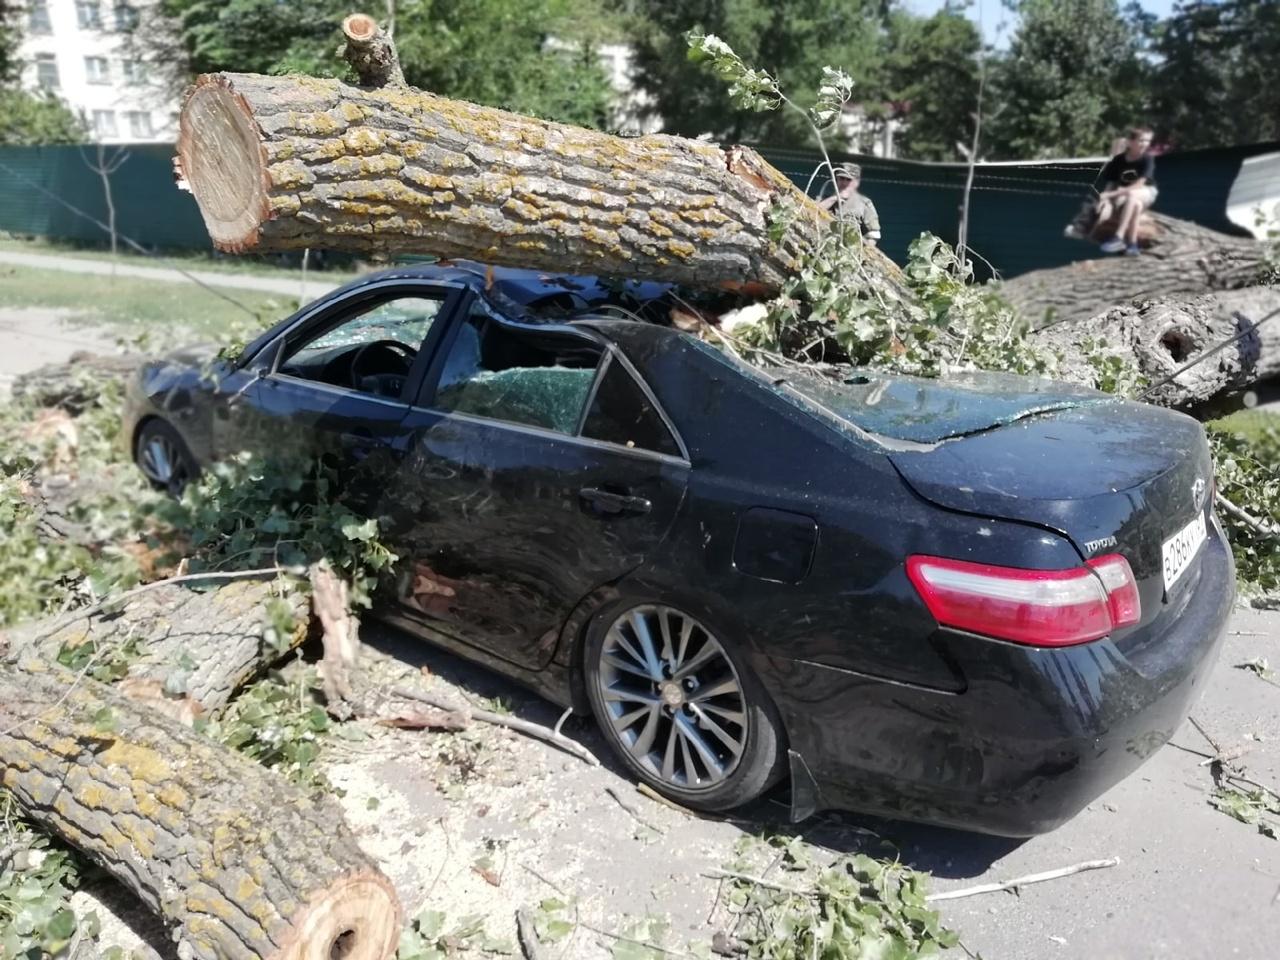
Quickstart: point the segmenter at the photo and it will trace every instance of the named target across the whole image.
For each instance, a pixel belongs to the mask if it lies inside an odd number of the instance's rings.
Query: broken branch
[[[621,795],[611,786],[605,788],[606,792],[614,799],[623,810],[629,814],[639,823],[643,826],[661,835],[666,832],[645,819],[638,809],[623,799]]]
[[[1086,861],[1062,868],[1024,876],[1010,880],[976,885],[971,887],[931,894],[926,897],[926,902],[933,902],[956,899],[993,892],[1005,891],[1027,885],[1044,882],[1074,875],[1083,872],[1117,866],[1121,862],[1119,857],[1105,859]]]
[[[443,710],[464,714],[474,720],[511,729],[551,744],[577,757],[592,766],[600,766],[600,761],[583,746],[543,725],[477,708],[456,705],[441,697],[428,693],[397,685],[392,691],[394,696],[425,703]]]

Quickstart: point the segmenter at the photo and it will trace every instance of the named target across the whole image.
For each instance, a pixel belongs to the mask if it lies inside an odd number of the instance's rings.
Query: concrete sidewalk
[[[196,270],[182,270],[167,266],[154,267],[75,257],[0,251],[0,263],[26,267],[100,276],[124,276],[166,282],[198,282],[209,286],[266,292],[301,298],[303,302],[314,299],[340,285],[324,280],[312,280],[302,281],[300,271],[298,280]]]

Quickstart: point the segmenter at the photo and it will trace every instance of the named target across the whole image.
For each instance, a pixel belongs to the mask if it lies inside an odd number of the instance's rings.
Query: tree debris
[[[505,727],[549,743],[575,756],[593,766],[600,766],[600,761],[583,746],[543,725],[467,705],[457,705],[437,695],[403,686],[396,686],[391,691],[394,696],[425,703],[443,710],[485,723]]]

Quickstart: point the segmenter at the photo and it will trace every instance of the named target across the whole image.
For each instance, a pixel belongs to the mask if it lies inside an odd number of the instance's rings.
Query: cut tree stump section
[[[569,273],[669,281],[698,288],[778,288],[830,217],[753,150],[661,135],[625,138],[448,99],[406,87],[365,88],[324,79],[222,73],[200,76],[181,113],[178,161],[216,247],[227,252],[261,252],[312,247],[361,253],[422,254]],[[874,269],[897,273],[884,256],[869,251]]]
[[[307,639],[310,618],[307,594],[276,579],[269,582],[244,580],[199,590],[180,584],[161,584],[125,602],[122,608],[112,607],[83,618],[69,617],[15,627],[5,633],[11,649],[55,661],[61,651],[91,645],[95,664],[109,664],[115,656],[128,664],[122,687],[131,698],[147,701],[173,715],[195,716],[221,711],[237,690]],[[291,633],[269,636],[270,605],[278,601],[287,605],[294,625]]]
[[[331,960],[386,960],[395,953],[403,915],[393,886],[360,849],[333,802],[308,796],[276,774],[96,682],[36,657],[0,662],[0,785],[15,796],[25,815],[96,862],[136,894],[170,926],[182,960]]]
[[[1113,307],[1139,300],[1186,295],[1196,296],[1216,291],[1251,287],[1261,282],[1266,269],[1267,246],[1260,242],[1217,232],[1189,222],[1153,213],[1149,214],[1159,233],[1139,258],[1121,255],[1078,262],[1062,267],[1032,271],[1000,284],[1000,291],[1033,326],[1089,319]]]
[[[1280,308],[1280,287],[1259,287],[1191,298],[1163,298],[1118,306],[1083,321],[1056,324],[1030,334],[1031,342],[1056,350],[1064,360],[1058,378],[1093,385],[1098,373],[1089,360],[1094,353],[1116,356],[1154,385]],[[1201,414],[1229,408],[1234,405],[1229,399],[1257,381],[1280,376],[1280,316],[1276,316],[1217,353],[1189,368],[1146,398],[1149,402]]]

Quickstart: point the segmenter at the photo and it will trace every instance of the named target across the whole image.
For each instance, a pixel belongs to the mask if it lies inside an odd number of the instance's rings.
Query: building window
[[[110,73],[107,58],[95,56],[86,56],[85,61],[86,75],[89,83],[100,84],[110,83]]]
[[[141,85],[146,83],[148,79],[147,65],[144,61],[131,59],[122,59],[120,63],[124,82],[129,85]]]
[[[100,138],[117,137],[116,115],[114,110],[94,110],[92,117],[94,130]]]
[[[37,54],[35,58],[37,84],[44,90],[56,90],[60,87],[59,73],[55,54]]]
[[[136,28],[139,22],[139,15],[137,9],[130,4],[117,2],[113,9],[115,30],[122,32],[127,32]]]
[[[91,30],[98,30],[102,29],[101,9],[99,0],[76,0],[75,5],[76,9],[78,26],[82,29]]]
[[[131,137],[137,139],[149,139],[154,135],[150,113],[146,111],[128,111],[126,115],[129,125]]]
[[[49,35],[52,30],[47,0],[32,0],[29,11],[28,30],[33,35]]]

